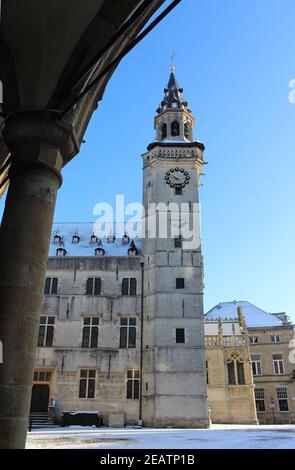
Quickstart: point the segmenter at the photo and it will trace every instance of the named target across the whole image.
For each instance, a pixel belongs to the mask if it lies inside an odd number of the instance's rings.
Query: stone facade
[[[208,400],[210,411],[210,415],[212,423],[253,424],[258,424],[254,395],[254,387],[250,356],[250,352],[247,327],[243,319],[224,320],[220,319],[214,320],[205,320],[205,327],[206,362],[207,376]]]
[[[252,365],[252,371],[254,386],[254,394],[257,410],[257,416],[260,424],[282,424],[295,423],[295,345],[294,326],[285,314],[270,314],[250,303],[245,301],[222,302],[207,312],[205,319],[211,321],[220,318],[224,321],[234,316],[238,308],[242,310],[247,324],[248,336],[248,344]],[[208,390],[209,402],[210,404],[210,394]]]
[[[249,328],[250,345],[250,349],[253,367],[253,377],[255,385],[255,389],[258,419],[260,424],[284,424],[295,423],[295,356],[293,352],[295,348],[294,331],[293,325],[288,322],[280,326],[258,327]]]
[[[157,139],[143,156],[143,238],[124,241],[117,233],[111,233],[117,238],[102,237],[91,224],[88,228],[67,229],[64,224],[54,227],[47,269],[46,293],[42,312],[32,400],[32,412],[46,402],[46,389],[54,401],[56,418],[59,420],[62,410],[100,410],[107,424],[110,414],[124,413],[126,423],[140,422],[152,426],[205,427],[209,426],[206,383],[203,311],[203,264],[199,234],[198,179],[203,163],[203,144],[192,139],[193,118],[172,71],[155,123]],[[179,208],[184,202],[185,226],[194,223],[191,242],[179,237]],[[164,236],[150,223],[154,215],[158,220],[165,211],[163,205],[172,204],[168,211],[167,225],[168,233]],[[161,131],[165,120],[166,134]]]

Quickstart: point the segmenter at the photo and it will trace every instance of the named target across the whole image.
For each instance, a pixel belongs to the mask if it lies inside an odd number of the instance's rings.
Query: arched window
[[[179,124],[177,120],[176,120],[172,122],[171,127],[171,136],[179,136],[180,132],[180,128]]]
[[[162,140],[166,138],[167,136],[167,125],[165,122],[161,127],[161,138]]]
[[[245,383],[245,378],[244,363],[242,358],[241,358],[239,353],[232,353],[227,360],[227,364],[228,382],[229,385],[244,385]]]
[[[184,125],[184,135],[186,139],[190,139],[191,137],[191,128],[189,123],[187,121]]]

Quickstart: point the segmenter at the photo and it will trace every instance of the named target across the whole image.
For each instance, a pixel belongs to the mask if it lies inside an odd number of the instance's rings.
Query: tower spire
[[[175,67],[173,61],[171,63],[169,80],[167,85],[164,89],[164,96],[156,112],[158,114],[155,120],[155,125],[157,132],[156,140],[161,141],[177,141],[188,142],[193,140],[192,131],[194,124],[194,119],[192,114],[188,107],[188,102],[184,99],[183,92],[183,88],[179,86],[178,82],[175,75]]]

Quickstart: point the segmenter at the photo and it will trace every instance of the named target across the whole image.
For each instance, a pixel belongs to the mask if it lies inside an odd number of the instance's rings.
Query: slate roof
[[[245,318],[247,327],[274,327],[283,325],[283,321],[276,316],[270,313],[266,312],[247,301],[234,301],[230,302],[222,302],[217,305],[210,310],[205,314],[205,319],[207,320],[220,318],[225,319],[233,318],[237,317],[237,308],[239,305],[242,309],[242,312]]]
[[[176,79],[174,72],[174,67],[172,67],[169,79],[167,86],[164,90],[164,96],[162,101],[160,105],[157,110],[157,113],[161,113],[163,111],[167,109],[188,109],[188,104],[185,100],[183,96],[183,89],[179,85]]]
[[[105,251],[104,256],[129,256],[128,250],[134,243],[139,256],[141,252],[142,243],[140,238],[136,235],[130,238],[128,243],[123,244],[122,238],[124,234],[124,224],[118,224],[114,225],[112,230],[104,231],[102,233],[98,233],[94,224],[95,223],[54,223],[52,231],[49,252],[49,257],[56,257],[56,248],[63,246],[66,250],[66,256],[69,257],[95,256],[95,249],[100,245]],[[54,244],[54,236],[57,234],[63,238],[61,244]],[[73,235],[78,235],[80,239],[79,243],[72,243],[72,239]],[[115,239],[113,243],[108,243],[108,235],[115,235]],[[91,237],[94,233],[97,238],[97,243],[91,243]],[[140,233],[140,227],[137,232]]]

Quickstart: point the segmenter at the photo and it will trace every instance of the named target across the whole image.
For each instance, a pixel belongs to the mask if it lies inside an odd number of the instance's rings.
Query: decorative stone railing
[[[222,336],[222,337],[218,335],[206,335],[205,338],[205,346],[209,348],[220,347],[238,347],[245,346],[246,344],[245,337],[243,336]]]

